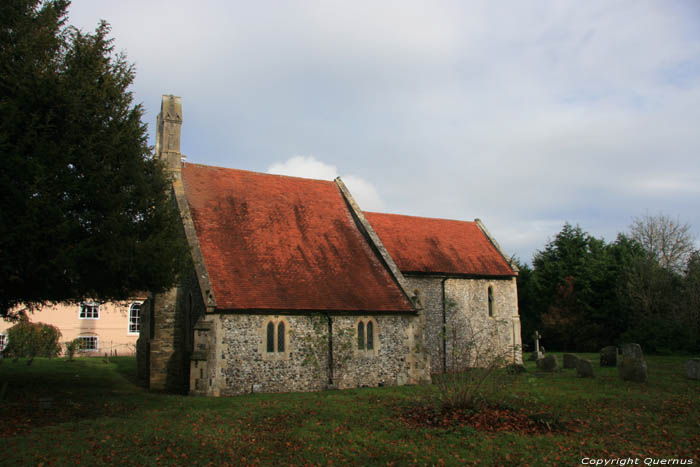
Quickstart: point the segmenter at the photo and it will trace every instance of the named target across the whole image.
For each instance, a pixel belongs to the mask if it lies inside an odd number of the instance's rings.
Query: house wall
[[[80,319],[80,306],[76,304],[59,304],[51,306],[46,306],[32,313],[28,313],[28,319],[32,322],[49,324],[57,327],[61,332],[61,343],[68,342],[81,336],[98,336],[98,350],[90,352],[81,352],[81,355],[103,355],[107,353],[111,355],[133,355],[136,350],[136,343],[139,333],[129,333],[129,306],[135,302],[141,303],[142,299],[131,301],[101,303],[98,319]],[[7,334],[7,330],[16,323],[0,320],[0,334]]]
[[[333,364],[332,386],[329,381],[328,316],[321,314],[289,315],[233,314],[212,314],[203,318],[195,327],[195,355],[192,361],[190,386],[192,394],[220,396],[253,392],[280,392],[321,390],[329,387],[344,388],[364,386],[397,385],[429,381],[429,361],[422,356],[420,341],[423,332],[417,315],[332,316]],[[271,320],[276,327],[281,320],[287,329],[284,352],[268,353],[266,347],[267,324]],[[374,322],[374,350],[358,350],[357,325],[359,320]]]
[[[520,324],[517,305],[517,288],[515,278],[472,279],[435,276],[424,276],[405,274],[409,290],[417,291],[422,305],[425,318],[425,340],[430,359],[430,364],[433,374],[454,368],[468,361],[464,354],[470,349],[483,359],[489,356],[499,355],[512,362],[522,363]],[[488,287],[493,289],[493,316],[489,317],[488,298]],[[445,291],[445,301],[447,305],[445,309],[446,335],[443,329],[443,280]],[[443,335],[447,336],[443,347]]]

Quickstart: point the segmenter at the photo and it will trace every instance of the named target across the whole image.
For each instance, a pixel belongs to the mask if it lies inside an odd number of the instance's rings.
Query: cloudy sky
[[[69,23],[88,31],[102,18],[111,24],[116,49],[124,51],[138,72],[132,90],[144,107],[152,133],[162,93],[182,96],[184,116],[182,150],[190,162],[324,179],[341,175],[363,209],[423,216],[472,220],[480,217],[506,250],[526,261],[568,222],[609,241],[628,227],[633,216],[663,212],[689,223],[700,233],[700,2],[695,0],[645,1],[388,1],[188,1],[74,0],[69,12]]]

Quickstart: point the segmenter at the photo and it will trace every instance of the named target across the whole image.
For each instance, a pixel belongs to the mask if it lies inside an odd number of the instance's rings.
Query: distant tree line
[[[580,227],[566,223],[558,234],[534,255],[532,265],[519,264],[518,291],[523,340],[527,345],[536,329],[543,335],[543,343],[549,350],[596,351],[604,346],[632,342],[639,343],[646,351],[660,353],[684,351],[700,352],[700,252],[695,248],[689,225],[661,214],[635,218],[626,233],[620,233],[614,242],[608,243],[589,234]]]

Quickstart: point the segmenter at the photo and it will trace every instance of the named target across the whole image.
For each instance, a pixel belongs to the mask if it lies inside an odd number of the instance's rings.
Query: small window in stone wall
[[[493,287],[489,285],[488,290],[488,313],[490,317],[494,317],[494,304]]]
[[[366,337],[366,344],[367,350],[372,350],[374,347],[373,323],[370,320],[367,324],[366,331],[367,336]]]
[[[271,353],[284,353],[286,345],[286,327],[284,321],[270,320],[266,326],[266,352]]]
[[[285,327],[284,322],[279,322],[278,326],[277,343],[277,352],[284,352],[285,350]]]
[[[357,334],[358,350],[374,350],[375,346],[374,331],[375,325],[373,320],[360,320],[357,325]]]
[[[269,352],[274,352],[274,323],[270,321],[267,325],[267,342],[266,351]]]

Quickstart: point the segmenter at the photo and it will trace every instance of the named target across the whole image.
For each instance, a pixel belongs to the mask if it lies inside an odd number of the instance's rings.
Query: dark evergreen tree
[[[124,299],[135,291],[161,291],[174,283],[185,252],[178,214],[168,194],[169,181],[160,163],[153,158],[147,143],[147,127],[141,122],[142,106],[134,105],[130,87],[135,71],[122,54],[114,54],[108,25],[102,21],[93,34],[86,34],[65,25],[68,0],[4,0],[0,5],[0,192],[0,313],[4,315],[19,304],[31,306],[49,302],[78,300],[88,297],[101,300]]]

